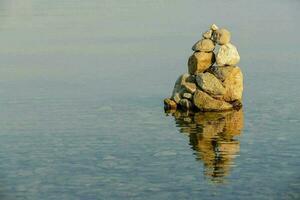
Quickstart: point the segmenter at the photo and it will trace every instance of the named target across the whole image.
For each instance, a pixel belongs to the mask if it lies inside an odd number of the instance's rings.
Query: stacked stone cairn
[[[187,110],[212,111],[222,111],[234,109],[238,109],[243,105],[241,104],[243,89],[243,75],[240,68],[237,65],[240,60],[240,57],[236,47],[231,42],[231,34],[228,30],[223,28],[219,29],[214,23],[208,31],[202,34],[203,38],[195,43],[192,48],[194,52],[188,60],[188,73],[183,74],[177,79],[171,97],[164,100],[165,110],[174,110],[178,109]],[[217,53],[215,57],[214,49],[216,49],[216,45],[220,45],[217,49]]]

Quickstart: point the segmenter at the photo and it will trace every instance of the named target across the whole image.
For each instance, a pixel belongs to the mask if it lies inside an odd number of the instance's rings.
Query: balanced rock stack
[[[230,43],[231,39],[231,34],[226,28],[219,29],[214,23],[208,31],[202,34],[203,38],[195,43],[192,48],[194,52],[188,60],[188,72],[180,76],[177,80],[174,87],[171,98],[167,98],[164,100],[165,108],[166,110],[175,109],[191,110],[189,109],[204,111],[221,111],[234,109],[242,106],[241,102],[243,89],[243,75],[240,68],[236,66],[240,60],[239,54],[235,46]],[[214,52],[216,45],[219,45],[216,56]]]

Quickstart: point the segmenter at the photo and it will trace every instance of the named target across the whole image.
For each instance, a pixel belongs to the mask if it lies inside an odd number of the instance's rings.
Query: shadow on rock
[[[195,151],[196,159],[202,161],[204,165],[204,174],[214,182],[222,183],[224,181],[224,177],[230,173],[230,169],[234,166],[234,158],[238,155],[240,148],[240,144],[236,137],[240,135],[243,128],[243,111],[242,109],[225,112],[206,112],[204,113],[200,112],[196,113],[188,111],[185,112],[181,111],[166,111],[167,115],[172,115],[175,119],[176,124],[179,128],[180,132],[183,133],[189,137],[191,148]]]

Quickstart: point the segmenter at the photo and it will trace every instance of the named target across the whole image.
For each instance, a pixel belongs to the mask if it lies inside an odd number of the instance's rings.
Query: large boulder
[[[215,31],[214,34],[213,39],[214,37],[215,42],[219,44],[219,45],[223,45],[229,43],[231,38],[231,36],[230,32],[226,29],[219,29]]]
[[[240,60],[240,57],[238,52],[236,48],[233,44],[229,43],[228,44],[222,45],[219,50],[216,57],[216,61],[218,66],[233,66],[237,64]]]
[[[224,101],[219,100],[215,99],[206,93],[200,90],[197,90],[194,95],[193,98],[194,105],[200,110],[203,111],[221,111],[230,110],[233,108],[232,105]]]
[[[198,41],[193,45],[192,50],[198,52],[196,51],[211,52],[214,50],[215,46],[215,45],[213,41],[209,39],[203,39]]]
[[[239,102],[242,98],[243,88],[243,76],[242,72],[240,68],[236,66],[228,66],[224,67],[219,67],[219,69],[222,74],[224,78],[223,84],[225,88],[225,94],[223,95],[223,99],[230,102],[232,101],[239,100]]]
[[[204,71],[214,64],[215,60],[215,56],[213,52],[196,52],[191,56],[190,57],[188,61],[188,70],[189,74],[193,74],[200,73],[204,72]]]
[[[196,77],[196,81],[198,85],[201,89],[209,94],[216,95],[222,95],[225,93],[225,89],[222,84],[221,81],[212,74],[208,72],[204,72],[206,73],[198,73]]]

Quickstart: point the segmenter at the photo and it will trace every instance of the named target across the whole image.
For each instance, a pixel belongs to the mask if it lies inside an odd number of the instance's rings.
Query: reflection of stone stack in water
[[[188,61],[188,72],[179,77],[176,82],[171,97],[164,100],[166,110],[167,109],[172,109],[181,108],[185,110],[190,110],[195,108],[202,111],[218,111],[229,110],[241,106],[241,102],[243,89],[243,75],[239,67],[236,66],[240,59],[238,52],[235,46],[230,43],[231,35],[229,31],[225,29],[219,29],[214,23],[209,31],[203,33],[203,39],[199,40],[192,48],[194,52],[190,57]],[[213,52],[216,44],[220,45],[217,55]],[[216,61],[217,66],[213,66]]]
[[[238,153],[240,148],[239,141],[234,137],[240,135],[243,127],[243,112],[240,108],[239,112],[237,110],[216,113],[216,112],[195,113],[188,111],[184,112],[176,110],[172,114],[175,119],[176,123],[180,128],[180,132],[188,135],[190,139],[190,144],[195,152],[196,150],[197,159],[203,161],[205,169],[205,174],[210,177],[215,181],[222,181],[224,176],[228,175],[231,167],[234,165],[234,159]]]

